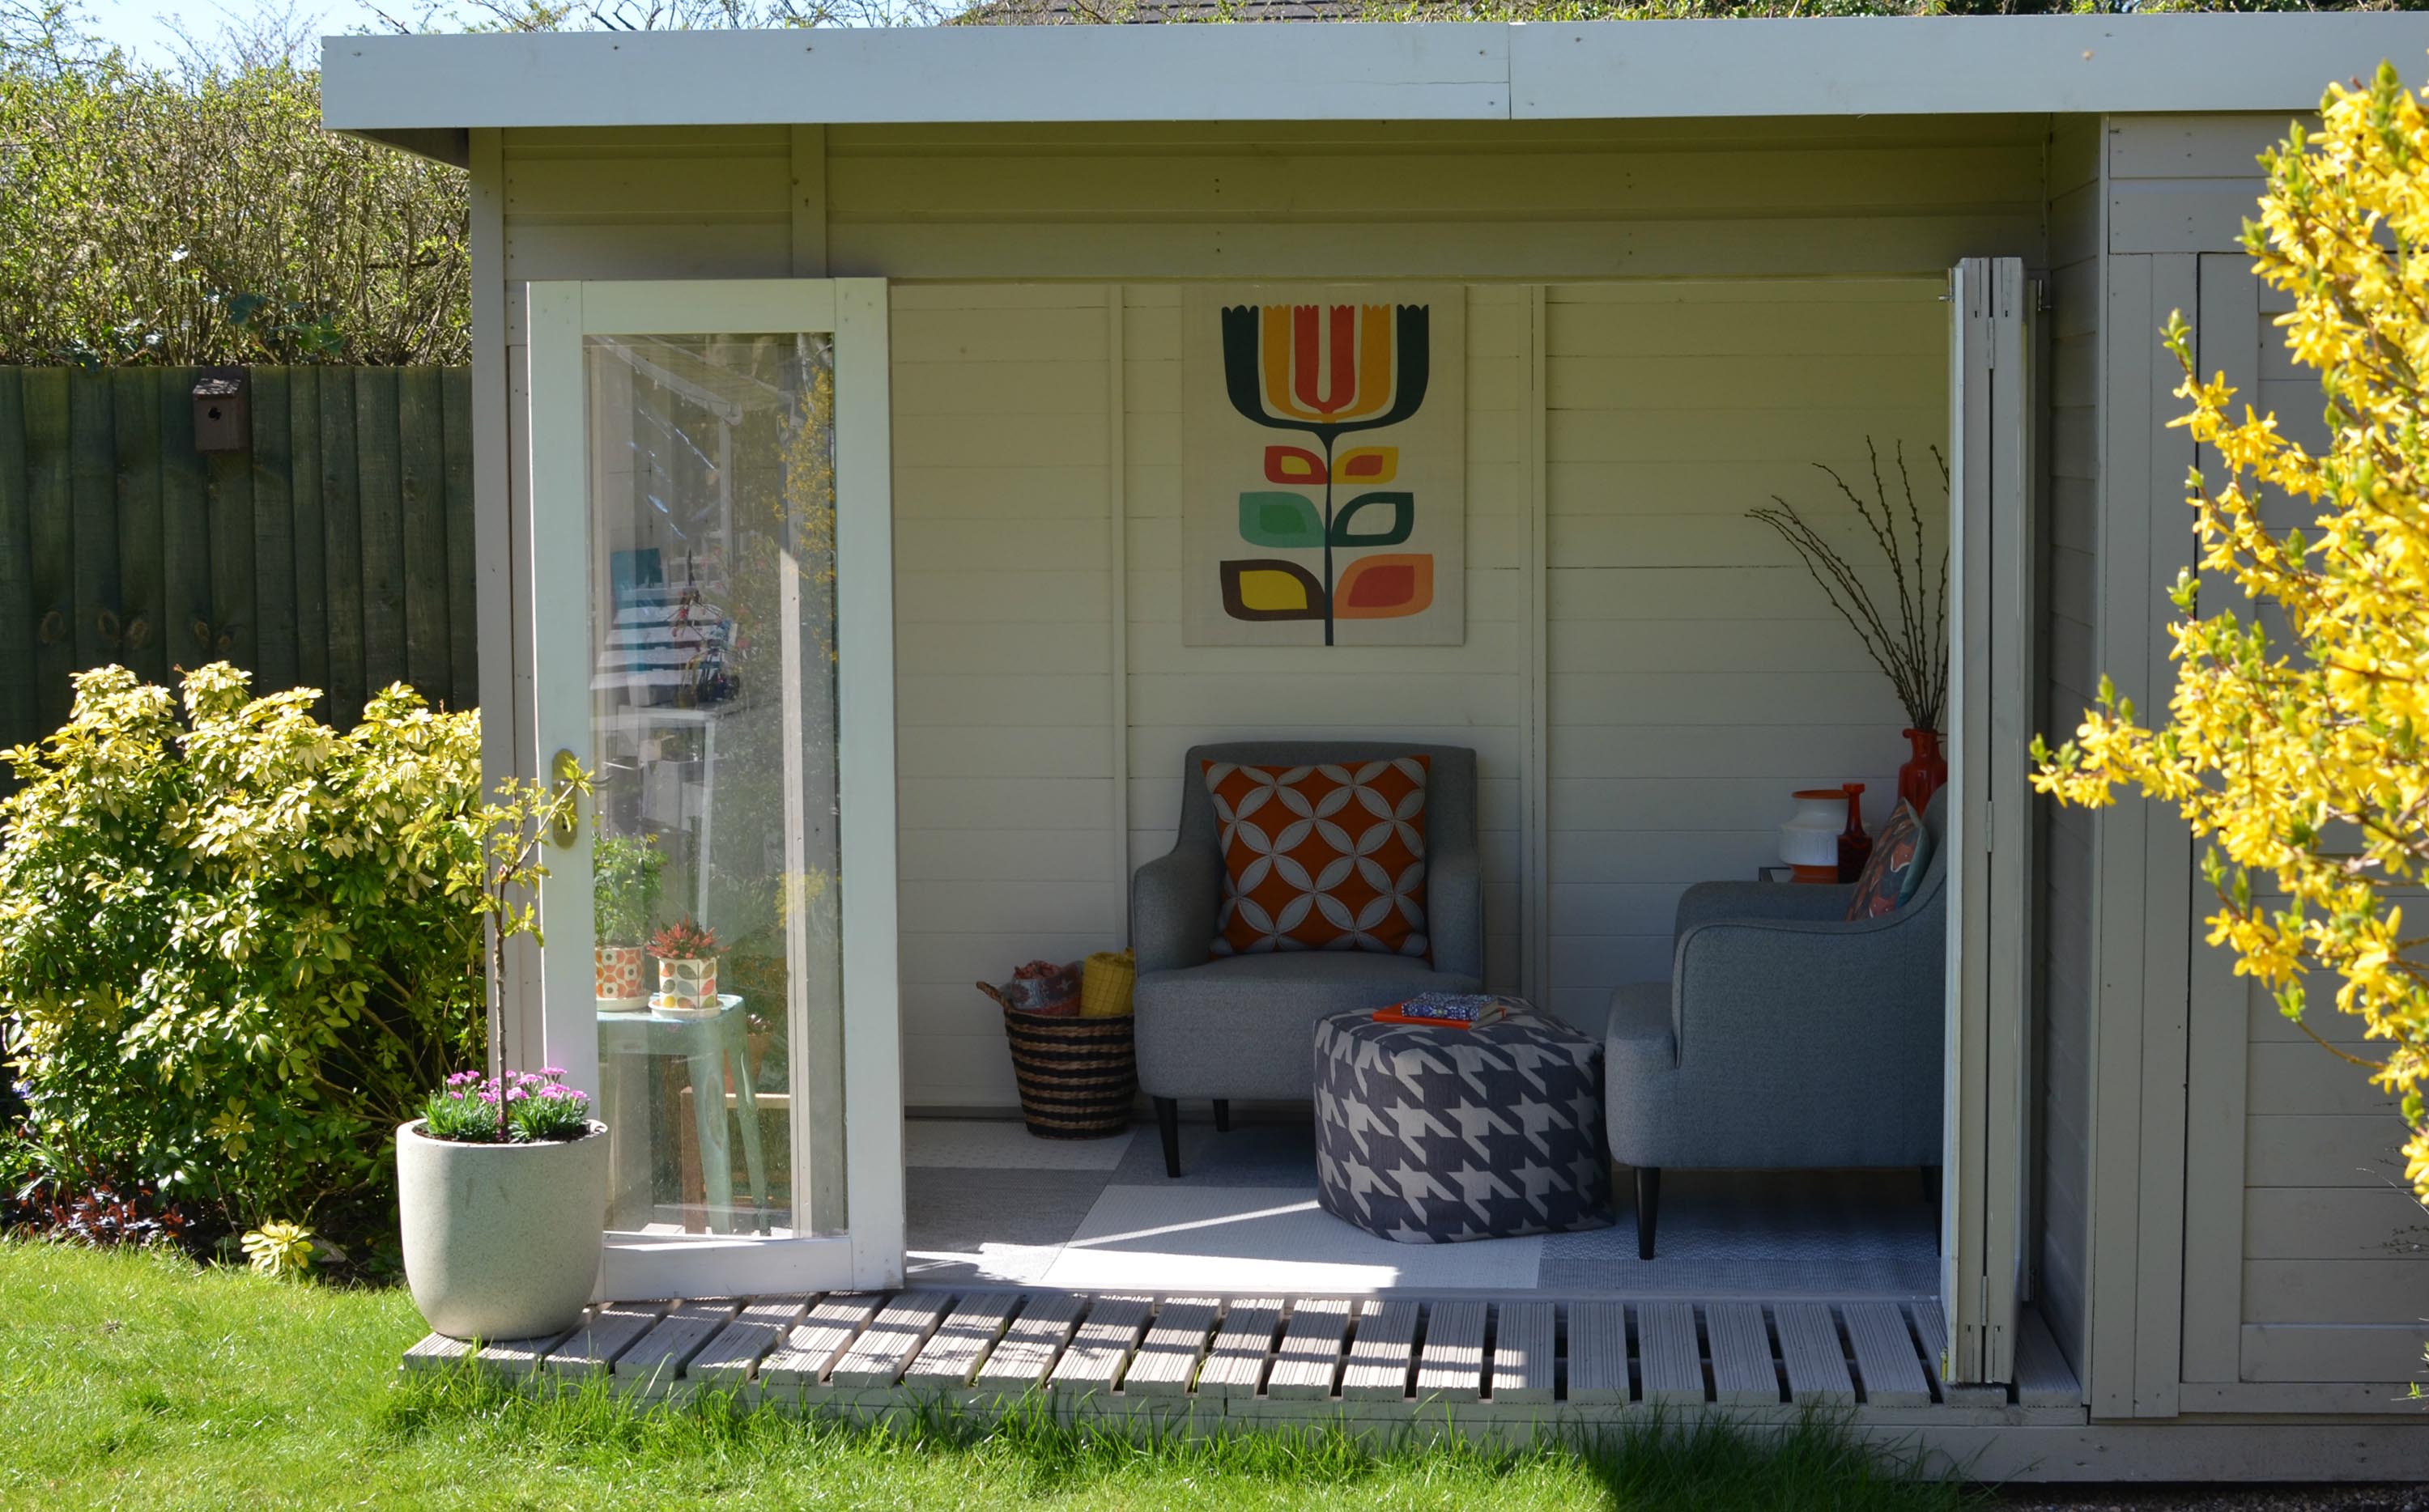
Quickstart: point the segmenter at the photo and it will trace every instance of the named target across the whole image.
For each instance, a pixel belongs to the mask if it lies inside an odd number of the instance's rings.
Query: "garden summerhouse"
[[[2390,13],[1494,25],[1073,26],[329,39],[326,123],[470,170],[482,714],[492,773],[596,772],[596,813],[552,863],[544,945],[517,960],[513,1055],[600,1090],[620,1145],[602,1292],[644,1356],[702,1378],[857,1402],[1080,1375],[1107,1403],[1245,1418],[1405,1420],[1429,1401],[1497,1424],[1700,1404],[1760,1417],[1823,1404],[2007,1475],[2177,1478],[2429,1475],[2417,1404],[2429,1274],[2389,1105],[2289,1026],[2203,939],[2204,891],[2186,828],[2163,809],[2058,810],[2027,791],[2030,737],[2071,731],[2104,671],[2150,707],[2168,686],[2165,587],[2193,557],[2169,312],[2193,322],[2200,358],[2305,436],[2319,408],[2239,244],[2266,147],[2335,80],[2429,65],[2429,17]],[[1363,1232],[1318,1207],[1308,1102],[1240,1091],[1305,1067],[1308,1013],[1190,1020],[1183,1049],[1152,1044],[1148,995],[1199,880],[1147,885],[1206,807],[1207,748],[1433,751],[1434,959],[1628,1057],[1614,1003],[1655,982],[1678,1065],[1739,1031],[1687,1006],[1684,889],[1775,866],[1795,791],[1862,781],[1877,827],[1908,753],[1899,701],[1795,553],[1749,511],[1785,500],[1869,572],[1859,515],[1817,462],[1914,525],[1923,578],[1947,554],[1951,681],[1927,1014],[1815,991],[1787,956],[1754,981],[1858,1067],[1907,1064],[1897,1096],[1794,1108],[1812,1145],[1919,1117],[1936,1147],[1897,1170],[1770,1173],[1670,1156],[1659,1254],[1638,1254],[1623,1168],[1610,1230],[1419,1245]],[[1137,944],[1140,1070],[1175,1126],[1089,1142],[1025,1134],[1002,1009],[971,984]],[[721,1014],[665,1020],[600,949],[593,888],[626,884],[645,846],[653,917],[719,932]],[[1721,1091],[1675,1094],[1653,1134],[1694,1124],[1715,1151],[1783,1102],[1739,1110]]]

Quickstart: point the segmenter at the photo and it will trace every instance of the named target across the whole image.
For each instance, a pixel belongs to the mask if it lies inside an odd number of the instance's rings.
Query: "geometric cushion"
[[[1858,879],[1845,917],[1851,921],[1892,914],[1911,896],[1931,861],[1932,839],[1923,821],[1910,803],[1901,799],[1882,830]]]
[[[1386,1024],[1356,1011],[1321,1019],[1314,1042],[1319,1202],[1327,1211],[1377,1236],[1413,1244],[1601,1228],[1612,1222],[1604,1117],[1603,1044],[1528,1009],[1479,1029]]]
[[[1280,767],[1202,761],[1225,864],[1225,883],[1211,950],[1216,957],[1300,950],[1347,950],[1424,958],[1429,954],[1425,908],[1425,798],[1429,759],[1422,754],[1386,760]]]

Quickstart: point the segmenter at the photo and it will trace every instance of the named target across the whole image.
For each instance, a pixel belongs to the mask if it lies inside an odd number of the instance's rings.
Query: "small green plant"
[[[662,960],[704,960],[716,956],[720,945],[714,930],[687,918],[658,930],[648,946],[651,956]]]
[[[285,1222],[270,1222],[242,1235],[241,1247],[253,1271],[273,1278],[299,1277],[309,1273],[314,1257],[313,1231],[305,1225]]]
[[[593,844],[593,870],[595,939],[600,945],[623,945],[636,944],[648,935],[661,890],[666,857],[653,838],[602,835]]]

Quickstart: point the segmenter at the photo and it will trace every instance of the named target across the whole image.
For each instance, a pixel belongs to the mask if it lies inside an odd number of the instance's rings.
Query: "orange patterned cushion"
[[[1425,802],[1429,758],[1421,755],[1368,762],[1281,767],[1203,762],[1203,778],[1213,797],[1227,881],[1212,949],[1216,957],[1274,951],[1355,950],[1420,957],[1429,954],[1425,910]]]

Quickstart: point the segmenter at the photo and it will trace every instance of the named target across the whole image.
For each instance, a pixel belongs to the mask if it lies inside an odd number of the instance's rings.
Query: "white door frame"
[[[776,1239],[691,1234],[673,1241],[610,1235],[599,1295],[637,1298],[900,1285],[903,1270],[904,1218],[897,888],[888,304],[884,279],[534,282],[527,286],[531,636],[536,751],[545,770],[563,750],[587,760],[591,749],[591,574],[586,340],[587,336],[830,332],[834,336],[838,774],[845,1109],[841,1109],[849,1231],[837,1238]],[[590,824],[580,824],[572,843],[551,852],[539,907],[544,930],[537,1044],[570,1083],[597,1096],[600,1080],[592,952]],[[798,1153],[811,1113],[795,1105],[796,1184],[807,1178]]]
[[[2030,523],[2035,435],[2029,324],[2032,288],[2019,258],[1968,258],[1952,271],[1950,478],[1952,671],[1948,717],[1953,739],[1946,825],[1949,937],[1942,1227],[1942,1294],[1948,1327],[1942,1376],[1952,1383],[2012,1381],[2024,1274],[2024,1142],[2031,961],[2029,748],[2036,587]]]

